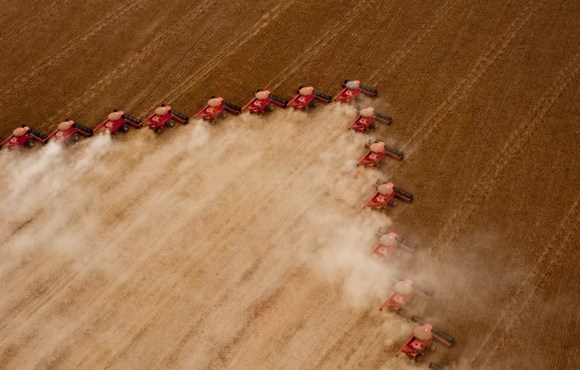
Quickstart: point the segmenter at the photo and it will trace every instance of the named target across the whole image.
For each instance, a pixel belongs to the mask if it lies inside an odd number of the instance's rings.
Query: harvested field
[[[66,148],[53,144],[20,153],[0,152],[4,174],[0,180],[0,368],[190,368],[387,369],[424,368],[432,360],[450,369],[576,369],[579,365],[578,265],[580,180],[579,4],[573,1],[423,2],[350,1],[333,4],[309,1],[262,2],[259,7],[222,1],[165,1],[162,8],[153,0],[94,1],[82,9],[73,1],[8,1],[0,18],[5,30],[0,36],[0,102],[6,118],[0,127],[2,138],[22,122],[48,133],[67,116],[93,128],[115,107],[143,118],[163,101],[191,117],[214,94],[243,105],[259,86],[289,98],[300,83],[310,83],[323,92],[334,93],[344,78],[356,78],[378,89],[380,96],[363,102],[393,116],[393,124],[365,135],[345,130],[356,115],[356,108],[333,103],[305,113],[279,109],[269,115],[229,117],[213,126],[197,120],[156,135],[146,128],[116,137],[98,136]],[[404,319],[414,312],[422,315],[457,339],[452,349],[440,347],[419,365],[393,355],[413,327]],[[411,276],[436,294],[400,316],[377,310],[394,285],[393,278]],[[420,244],[416,256],[380,263],[368,257],[378,227],[387,227]],[[382,214],[362,209],[378,178],[389,179],[415,195],[415,201]],[[388,161],[378,171],[355,167],[369,138],[382,138],[407,154],[403,162]]]

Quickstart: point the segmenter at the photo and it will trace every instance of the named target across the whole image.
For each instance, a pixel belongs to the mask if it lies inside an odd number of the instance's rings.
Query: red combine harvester
[[[266,90],[260,90],[258,89],[254,96],[254,98],[241,109],[248,109],[251,114],[255,114],[262,115],[264,112],[273,110],[275,106],[282,108],[286,108],[288,104],[286,100],[280,97],[273,95],[270,91]]]
[[[397,233],[393,232],[387,233],[380,233],[379,242],[372,250],[371,255],[372,256],[380,260],[385,260],[393,253],[397,250],[403,250],[411,254],[415,253],[417,248],[416,244],[401,237]]]
[[[189,122],[189,118],[182,114],[176,111],[169,106],[164,105],[166,104],[161,104],[161,106],[155,109],[154,114],[150,116],[145,120],[148,124],[149,128],[154,130],[156,133],[160,134],[165,127],[174,127],[176,122],[184,125]]]
[[[434,345],[433,341],[436,340],[450,347],[455,342],[454,338],[443,332],[433,327],[430,323],[426,323],[417,316],[413,316],[410,320],[417,325],[418,325],[405,343],[396,353],[397,356],[402,353],[406,354],[409,358],[413,359],[417,362],[421,360],[426,350],[434,350]]]
[[[382,160],[385,156],[401,161],[404,159],[404,153],[396,149],[386,146],[384,142],[380,141],[375,141],[373,144],[369,141],[366,145],[369,149],[367,153],[361,158],[357,164],[357,166],[363,165],[362,166],[371,168],[374,167],[380,167]]]
[[[67,119],[59,124],[57,129],[49,135],[47,140],[52,140],[63,143],[74,142],[80,140],[81,136],[89,137],[93,136],[93,129],[87,127],[77,123],[75,121]]]
[[[316,91],[313,86],[300,86],[298,90],[296,91],[297,95],[287,104],[297,110],[305,110],[316,106],[317,101],[327,104],[332,101],[332,97],[326,94]]]
[[[138,129],[142,127],[142,121],[123,112],[116,109],[108,115],[106,120],[97,126],[94,130],[96,132],[105,132],[107,131],[111,134],[115,134],[119,132],[128,132],[129,128],[133,127]]]
[[[398,200],[400,200],[407,203],[411,203],[413,200],[413,195],[397,187],[392,183],[388,183],[381,180],[377,180],[376,184],[378,185],[377,190],[373,196],[368,200],[365,206],[378,211],[382,211],[388,207],[394,207],[398,205]]]
[[[26,125],[22,125],[21,127],[14,129],[12,135],[0,143],[0,148],[6,148],[12,150],[25,147],[30,148],[34,147],[37,141],[43,144],[47,142],[48,137],[42,133],[38,131],[33,129]]]
[[[414,286],[412,279],[404,279],[406,280],[398,281],[395,285],[395,289],[391,294],[380,307],[381,312],[385,307],[397,313],[399,313],[413,296],[417,293],[427,299],[431,299],[433,295],[432,291],[427,290]]]
[[[356,80],[345,80],[342,85],[341,89],[338,93],[334,98],[335,101],[339,101],[342,103],[350,104],[353,100],[358,99],[360,93],[364,94],[371,97],[375,97],[378,95],[378,91],[376,89],[360,84],[360,81]]]
[[[368,107],[359,110],[357,118],[352,122],[349,128],[356,132],[360,132],[365,133],[372,129],[376,127],[375,122],[383,123],[384,124],[389,125],[392,123],[392,119],[390,116],[375,112],[373,107]]]
[[[193,116],[196,118],[200,118],[206,121],[211,123],[219,118],[225,118],[227,114],[240,115],[242,108],[234,104],[224,101],[222,97],[218,97],[212,96],[208,101],[206,106]]]

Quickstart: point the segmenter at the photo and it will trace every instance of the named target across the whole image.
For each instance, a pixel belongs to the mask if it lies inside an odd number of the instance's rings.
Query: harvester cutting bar
[[[48,136],[37,130],[33,129],[29,127],[29,131],[32,136],[39,141],[43,142],[43,143],[47,140]]]
[[[393,190],[395,194],[395,198],[396,198],[403,201],[407,203],[411,203],[413,200],[413,194],[407,192],[400,188],[395,186],[394,188],[393,186]]]
[[[133,126],[138,128],[141,127],[141,120],[128,114],[123,114],[122,118],[126,120],[130,124]]]
[[[359,86],[360,88],[365,94],[376,97],[378,94],[378,90],[374,88],[361,84]]]
[[[434,292],[431,290],[426,289],[418,286],[415,284],[413,284],[413,288],[414,290],[425,298],[427,299],[431,299],[433,296]]]
[[[376,119],[388,125],[390,125],[392,122],[392,117],[381,113],[374,112],[375,119]]]
[[[385,153],[388,157],[401,161],[404,159],[404,154],[403,152],[393,148],[385,146]]]
[[[442,343],[448,346],[451,346],[455,341],[455,339],[449,335],[438,329],[434,327],[433,327],[431,331],[433,335],[433,337]],[[416,315],[413,315],[410,320],[412,322],[418,325],[423,325],[426,323],[421,318]]]
[[[280,97],[273,94],[269,94],[269,98],[275,103],[277,103],[277,105],[285,109],[288,104],[288,101],[283,98]]]
[[[314,90],[313,93],[318,99],[325,102],[326,103],[330,103],[328,102],[332,101],[332,96],[325,94],[316,90]]]
[[[180,121],[184,123],[188,123],[189,122],[189,118],[186,116],[178,112],[173,109],[171,109],[170,114],[174,117]]]
[[[396,239],[397,242],[400,243],[401,246],[407,249],[413,253],[417,250],[417,244],[414,243],[410,241],[399,236],[397,236]]]
[[[242,108],[241,107],[234,104],[226,101],[222,101],[222,104],[226,110],[230,113],[234,114],[238,114],[241,113]]]
[[[90,137],[91,136],[94,134],[93,129],[77,123],[73,123],[72,126],[75,129],[82,134],[83,134]]]

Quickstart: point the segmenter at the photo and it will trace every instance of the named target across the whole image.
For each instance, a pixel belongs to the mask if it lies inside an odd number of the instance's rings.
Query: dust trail
[[[10,198],[17,198],[27,191],[30,187],[36,183],[41,176],[51,171],[54,166],[61,161],[64,154],[63,147],[55,142],[49,142],[46,146],[42,147],[38,152],[34,153],[26,158],[22,158],[17,161],[9,168],[10,176],[8,185]]]
[[[11,172],[12,175],[7,185],[8,192],[4,200],[5,207],[0,211],[0,215],[6,213],[5,217],[13,221],[29,217],[50,203],[51,198],[59,196],[69,186],[80,178],[96,164],[98,160],[110,150],[111,144],[111,139],[109,135],[100,135],[94,138],[78,143],[76,147],[66,147],[60,143],[50,142],[37,153],[27,153],[32,155],[27,158],[15,158]]]
[[[386,174],[355,167],[367,137],[346,130],[355,113],[354,107],[332,104],[308,113],[278,110],[263,118],[244,114],[212,125],[199,121],[169,129],[158,135],[147,129],[130,131],[127,137],[96,137],[66,149],[66,154],[43,153],[37,157],[52,164],[25,177],[27,192],[13,198],[31,207],[19,215],[20,223],[9,222],[0,225],[7,238],[0,250],[0,284],[6,286],[0,308],[0,316],[7,319],[0,324],[0,347],[18,346],[18,362],[46,365],[74,343],[75,348],[62,359],[73,367],[79,364],[139,364],[130,357],[139,353],[157,363],[174,351],[170,341],[151,346],[168,327],[186,348],[175,355],[175,364],[210,364],[215,355],[211,342],[227,348],[237,335],[244,336],[246,325],[270,325],[250,312],[252,307],[261,307],[260,301],[278,291],[284,296],[284,281],[296,271],[310,265],[320,278],[307,290],[325,283],[340,289],[345,306],[360,312],[369,311],[380,327],[385,347],[399,330],[397,321],[386,315],[376,316],[378,304],[389,289],[389,268],[367,257],[378,228],[390,225],[388,216],[361,209],[367,196],[374,191],[374,180]],[[266,346],[260,338],[249,337],[231,348],[242,351]],[[95,333],[111,349],[97,352],[87,332]],[[281,348],[295,354],[303,351],[304,342],[298,341]],[[306,322],[306,332],[319,330],[317,319]],[[28,335],[27,347],[19,347],[19,337]],[[151,335],[139,336],[142,325],[148,326]],[[196,333],[196,341],[188,341],[188,329]],[[297,313],[307,309],[309,305],[297,305]],[[223,304],[224,300],[237,302],[234,306]],[[120,334],[111,340],[111,329]],[[326,323],[333,331],[334,320]],[[175,320],[186,313],[188,319]],[[103,355],[112,350],[113,358]]]

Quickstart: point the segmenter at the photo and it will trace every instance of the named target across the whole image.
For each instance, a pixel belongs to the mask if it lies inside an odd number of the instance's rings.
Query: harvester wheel
[[[420,362],[422,360],[423,354],[422,355],[421,353],[417,355],[414,360],[417,362]]]
[[[175,122],[172,120],[168,120],[167,125],[169,127],[173,127],[175,126]]]
[[[398,201],[396,199],[392,199],[388,202],[388,206],[390,207],[394,207],[393,208],[397,206],[398,205]]]
[[[73,138],[71,139],[75,142],[79,141],[80,137],[81,136],[77,133],[74,133],[71,138]]]
[[[129,131],[129,126],[127,124],[123,124],[120,128],[120,132],[121,131],[125,133]]]
[[[265,109],[266,111],[270,112],[274,110],[274,104],[271,103],[267,105]]]
[[[227,116],[227,112],[225,110],[221,110],[223,111],[220,111],[218,116],[220,117],[218,118],[225,118]]]
[[[316,107],[317,103],[316,104],[316,100],[313,99],[309,104],[309,108],[313,108]]]
[[[34,147],[35,145],[35,144],[34,140],[30,139],[29,140],[25,142],[25,147],[30,148]]]
[[[163,129],[161,127],[157,127],[156,129],[155,127],[155,131],[158,135],[159,134],[161,133]]]

